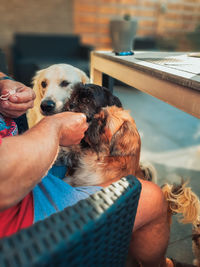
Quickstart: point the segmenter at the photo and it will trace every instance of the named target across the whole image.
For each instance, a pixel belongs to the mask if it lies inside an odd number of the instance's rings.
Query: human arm
[[[28,109],[33,107],[34,99],[35,99],[35,95],[34,91],[30,88],[19,82],[9,79],[1,80],[2,77],[7,77],[4,73],[0,72],[0,96],[3,95],[8,95],[8,93],[14,90],[16,93],[10,95],[7,100],[0,100],[0,113],[7,117],[15,118],[20,116],[25,113]]]
[[[29,193],[32,189],[41,179],[52,165],[57,155],[59,145],[66,146],[74,144],[78,144],[83,137],[84,133],[87,129],[86,117],[82,114],[68,112],[46,117],[43,119],[36,125],[22,135],[18,136],[4,138],[0,147],[0,159],[1,163],[0,168],[0,210],[3,210],[18,203],[25,195]]]

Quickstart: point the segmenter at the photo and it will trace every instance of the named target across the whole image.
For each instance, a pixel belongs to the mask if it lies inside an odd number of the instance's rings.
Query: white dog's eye
[[[45,87],[46,89],[47,83],[46,81],[42,81],[41,84],[41,85],[44,89]]]
[[[69,84],[70,83],[65,80],[63,80],[60,84],[61,87],[67,87]]]

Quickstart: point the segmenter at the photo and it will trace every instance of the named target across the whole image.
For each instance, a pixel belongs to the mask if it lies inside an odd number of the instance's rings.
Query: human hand
[[[88,125],[86,121],[86,117],[83,113],[63,112],[65,113],[60,113],[53,116],[54,117],[56,117],[57,122],[61,123],[60,124],[59,139],[59,144],[62,146],[67,146],[77,144],[79,144],[81,140],[84,136],[85,131],[88,129]]]
[[[19,82],[18,82],[6,79],[8,80],[1,80],[0,83],[0,96],[4,95],[8,95],[8,99],[6,100],[0,100],[0,113],[7,117],[14,118],[16,118],[20,116],[25,113],[28,109],[33,107],[35,96],[36,98],[34,91],[30,88]],[[14,91],[16,93],[12,94],[10,94]]]

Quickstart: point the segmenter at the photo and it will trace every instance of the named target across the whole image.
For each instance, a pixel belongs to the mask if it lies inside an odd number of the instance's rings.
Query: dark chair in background
[[[136,50],[145,51],[158,51],[159,49],[158,43],[155,37],[148,36],[144,37],[136,36],[134,44],[133,51],[138,51]]]
[[[6,74],[8,73],[8,68],[5,55],[3,51],[2,50],[1,48],[0,51],[0,71]]]
[[[121,267],[125,266],[138,202],[141,189],[141,185],[135,177],[130,176],[121,179],[117,182],[84,200],[79,201],[77,204],[49,217],[43,221],[39,222],[27,229],[25,229],[10,237],[0,240],[0,266],[3,267],[30,267],[35,266],[42,267],[46,266],[87,267]]]
[[[50,34],[52,35],[44,34],[15,34],[14,39],[14,43],[12,49],[13,63],[14,75],[15,79],[25,84],[30,86],[32,78],[36,71],[47,67],[54,64],[62,63],[69,64],[81,69],[89,75],[90,52],[92,51],[92,47],[81,44],[80,37],[77,35],[62,35]]]

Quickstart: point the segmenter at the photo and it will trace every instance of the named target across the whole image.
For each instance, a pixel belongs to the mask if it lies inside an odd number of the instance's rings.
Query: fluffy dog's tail
[[[187,182],[182,181],[179,185],[174,184],[172,185],[166,184],[162,186],[162,190],[164,194],[166,201],[167,199],[168,205],[169,223],[171,223],[171,218],[173,214],[180,214],[183,216],[182,217],[179,221],[184,224],[192,223],[191,224],[195,225],[199,224],[200,207],[200,203],[199,199],[195,193],[191,190],[191,188],[186,186]]]

